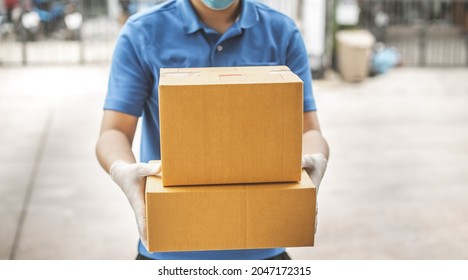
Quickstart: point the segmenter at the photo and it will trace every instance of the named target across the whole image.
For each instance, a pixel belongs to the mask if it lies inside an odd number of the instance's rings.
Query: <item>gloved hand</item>
[[[317,188],[317,192],[324,174],[327,167],[327,161],[326,157],[322,154],[321,153],[317,153],[315,154],[306,154],[302,156],[302,168],[304,168],[312,181]]]
[[[317,189],[317,194],[318,196],[319,187],[324,174],[327,167],[327,160],[323,154],[318,153],[316,154],[307,154],[302,156],[302,167],[304,168]],[[315,232],[317,232],[318,220],[318,199],[316,199],[316,211],[315,228]]]
[[[145,177],[151,175],[155,175],[161,172],[161,164],[133,163],[129,163],[125,161],[119,160],[113,163],[110,169],[109,173],[112,179],[122,190],[126,196],[134,212],[138,228],[140,239],[145,247],[147,248],[146,224],[145,197]]]

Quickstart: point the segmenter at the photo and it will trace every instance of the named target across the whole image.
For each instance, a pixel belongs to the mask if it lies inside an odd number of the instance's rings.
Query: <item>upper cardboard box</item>
[[[238,67],[162,69],[159,84],[160,123],[163,182],[164,186],[251,183],[299,181],[301,177],[302,128],[303,108],[303,82],[285,66],[272,66],[270,67]]]

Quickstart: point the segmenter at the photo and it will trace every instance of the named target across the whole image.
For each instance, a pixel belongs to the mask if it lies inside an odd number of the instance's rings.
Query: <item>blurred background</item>
[[[293,18],[301,30],[309,55],[322,130],[331,147],[329,167],[319,192],[319,227],[314,248],[287,248],[293,259],[468,259],[468,235],[468,82],[468,0],[262,0],[267,4]],[[129,16],[164,1],[137,0],[131,1],[109,0],[0,0],[0,259],[131,259],[135,257],[138,237],[132,212],[124,196],[98,164],[94,154],[107,84],[110,61],[116,37]],[[137,155],[139,147],[137,136],[134,149]]]

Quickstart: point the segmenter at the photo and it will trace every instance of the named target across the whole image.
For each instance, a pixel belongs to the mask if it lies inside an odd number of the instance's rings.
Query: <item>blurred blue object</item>
[[[380,47],[380,49],[373,54],[371,62],[372,65],[372,69],[375,74],[384,74],[390,69],[401,64],[401,56],[397,49],[393,48],[384,47]]]

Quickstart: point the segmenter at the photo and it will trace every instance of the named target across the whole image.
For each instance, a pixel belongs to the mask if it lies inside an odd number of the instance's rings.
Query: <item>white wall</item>
[[[321,67],[321,57],[325,54],[326,18],[326,0],[258,0],[282,12],[295,20],[302,33],[306,47],[311,58],[311,62],[312,68],[316,69]]]
[[[116,19],[117,19],[121,11],[120,10],[120,6],[118,0],[107,0],[108,6],[108,13],[109,17]]]
[[[304,40],[310,55],[315,56],[322,56],[325,51],[325,44],[326,10],[326,0],[304,0],[303,3],[302,15],[303,33]]]

